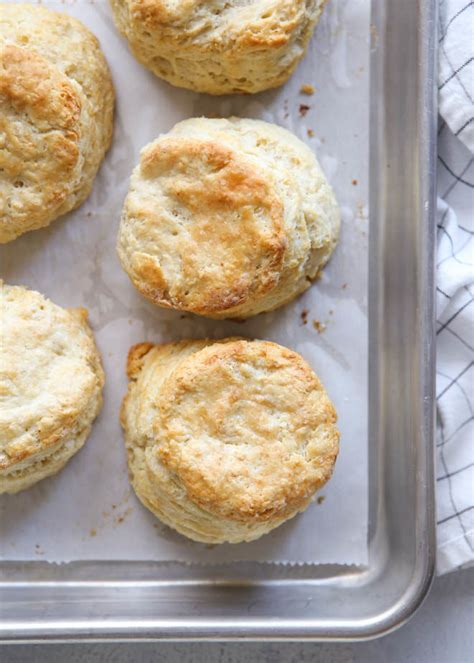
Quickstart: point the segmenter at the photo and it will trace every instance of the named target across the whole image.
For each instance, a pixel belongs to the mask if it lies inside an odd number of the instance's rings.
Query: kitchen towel
[[[439,72],[438,79],[440,119],[438,141],[437,297],[437,502],[438,575],[474,563],[474,239],[474,2],[463,0],[440,0],[439,51]]]

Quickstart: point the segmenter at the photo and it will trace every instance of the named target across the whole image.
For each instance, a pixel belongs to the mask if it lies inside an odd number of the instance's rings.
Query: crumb
[[[205,544],[205,547],[210,550],[211,550],[217,547],[217,544]]]
[[[40,548],[40,544],[35,544],[35,548],[39,549]]]
[[[299,113],[301,117],[304,117],[310,109],[311,108],[309,105],[301,104],[299,106]]]
[[[92,214],[91,212],[87,212],[86,215],[89,219],[92,215]]]
[[[110,516],[110,512],[106,511],[102,512],[103,519],[104,518],[108,518]]]
[[[372,50],[376,48],[378,44],[378,39],[379,39],[377,30],[376,25],[372,23],[370,26],[371,43],[370,45]]]
[[[116,525],[122,523],[131,512],[132,514],[133,509],[132,507],[128,507],[124,512],[116,517],[115,517],[114,521]]]
[[[313,130],[311,129],[307,129],[307,135],[310,137],[314,137],[315,134]]]
[[[346,289],[348,284],[347,283],[343,283],[345,284],[342,284],[341,289],[345,290]]]
[[[319,505],[323,503],[325,499],[325,496],[322,496],[322,495],[317,498],[317,504],[319,504]]]
[[[357,179],[353,179],[352,181],[352,185],[355,186],[359,185],[358,184],[358,180]]]
[[[90,531],[90,535],[91,537],[95,537],[97,534],[97,532],[95,528],[92,528]]]
[[[333,315],[334,313],[335,312],[331,309],[330,311],[329,309],[329,315]]]
[[[110,505],[112,506],[112,509],[116,509],[117,507],[117,505],[115,504]]]
[[[188,316],[185,314],[181,314],[180,317],[180,319],[186,319]]]
[[[301,312],[300,316],[301,318],[302,324],[305,325],[307,324],[307,319],[309,311],[307,309],[303,309]]]
[[[362,202],[358,202],[356,206],[357,210],[356,217],[362,220],[366,220],[365,208],[363,203]]]
[[[313,320],[313,326],[314,328],[318,333],[319,334],[323,333],[325,330],[327,325],[323,323],[322,323],[318,320]]]
[[[308,95],[313,95],[315,91],[315,89],[313,85],[309,84],[303,84],[300,89],[300,93]]]
[[[283,119],[287,119],[289,116],[289,112],[285,112],[283,117],[285,118]]]

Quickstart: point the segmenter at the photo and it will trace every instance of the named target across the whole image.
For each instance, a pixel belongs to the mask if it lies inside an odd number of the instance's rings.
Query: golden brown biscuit
[[[122,406],[121,420],[125,433],[130,479],[141,502],[166,524],[193,540],[214,543],[250,541],[268,532],[307,507],[316,491],[330,478],[337,455],[339,434],[335,426],[336,412],[318,378],[300,355],[274,343],[230,338],[222,341],[192,340],[157,346],[147,343],[132,347],[128,360],[129,389]]]
[[[213,318],[248,317],[283,305],[308,288],[329,258],[337,242],[340,220],[334,195],[311,150],[285,129],[262,121],[236,118],[226,119],[199,119],[185,120],[142,150],[140,163],[133,173],[123,211],[118,240],[118,252],[122,265],[139,291],[157,305],[188,311]]]
[[[28,231],[49,225],[53,220],[80,205],[90,193],[94,178],[111,141],[113,125],[114,93],[109,71],[97,39],[76,19],[38,6],[0,3],[0,243],[8,242]]]
[[[327,0],[205,0],[110,0],[117,27],[128,40],[131,50],[138,60],[157,75],[176,86],[217,95],[233,93],[254,93],[283,84],[291,74],[304,54],[315,25]]]
[[[52,303],[37,292],[20,287],[6,285],[0,282],[0,493],[14,493],[29,487],[38,481],[57,472],[83,445],[90,431],[92,423],[101,408],[104,378],[99,355],[89,326],[85,309],[64,309]]]

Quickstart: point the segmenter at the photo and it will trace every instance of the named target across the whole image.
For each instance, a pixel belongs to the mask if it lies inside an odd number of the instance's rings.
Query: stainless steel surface
[[[209,642],[191,643],[187,642],[117,643],[113,642],[95,643],[13,645],[0,647],[0,658],[7,663],[124,663],[177,663],[411,663],[470,663],[474,658],[474,607],[472,599],[474,595],[474,568],[436,578],[429,596],[415,616],[407,625],[386,637],[366,642],[339,643],[329,642],[318,643],[312,642],[245,642],[233,643]]]
[[[154,563],[74,563],[62,566],[38,563],[2,563],[0,582],[0,640],[156,639],[351,639],[376,637],[398,626],[414,612],[428,591],[434,569],[435,534],[434,523],[433,432],[434,410],[434,225],[435,101],[434,74],[436,31],[435,0],[373,0],[373,51],[371,78],[371,140],[370,391],[370,563],[368,569],[328,566],[291,568],[246,563],[217,567],[199,567]]]

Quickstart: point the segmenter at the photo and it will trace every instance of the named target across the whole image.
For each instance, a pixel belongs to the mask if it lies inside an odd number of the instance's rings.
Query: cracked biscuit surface
[[[37,6],[18,4],[0,4],[0,243],[9,242],[25,232],[49,225],[53,220],[80,205],[90,193],[95,175],[111,142],[113,125],[114,92],[109,70],[97,40],[87,28],[75,18]]]
[[[180,122],[169,132],[142,149],[140,162],[133,172],[122,215],[117,246],[122,265],[138,290],[155,304],[191,312],[213,318],[244,318],[274,309],[288,302],[308,288],[332,254],[338,239],[340,215],[334,195],[312,151],[287,130],[264,121],[237,118],[223,119],[198,118]]]
[[[336,412],[322,384],[306,362],[297,353],[271,342],[229,338],[221,341],[191,340],[156,346],[146,343],[133,347],[129,354],[127,369],[130,382],[122,407],[121,420],[125,433],[130,479],[137,496],[161,521],[193,540],[211,543],[251,541],[272,530],[307,507],[315,493],[331,476],[338,451],[339,434],[336,425]]]
[[[304,54],[313,30],[327,0],[110,0],[116,25],[128,42],[132,52],[139,61],[158,76],[176,86],[216,95],[236,93],[254,93],[281,85],[287,80]]]
[[[91,429],[91,425],[101,408],[104,377],[100,359],[87,318],[86,309],[65,309],[52,303],[39,293],[22,287],[6,285],[0,282],[0,493],[14,493],[29,487],[38,481],[59,471],[83,445]]]

